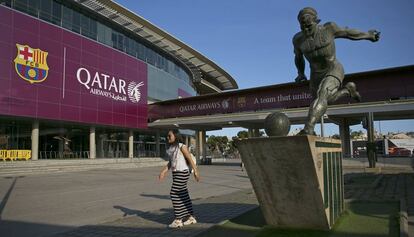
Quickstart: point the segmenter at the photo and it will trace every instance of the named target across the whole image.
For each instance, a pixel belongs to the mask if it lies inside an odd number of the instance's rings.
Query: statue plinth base
[[[268,225],[284,228],[317,229],[327,230],[331,228],[343,210],[344,204],[342,166],[342,152],[340,140],[310,136],[293,136],[287,137],[252,138],[238,141],[237,145],[246,169],[261,207],[263,214]]]

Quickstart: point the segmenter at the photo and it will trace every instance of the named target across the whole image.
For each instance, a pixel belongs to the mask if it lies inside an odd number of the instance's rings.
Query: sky
[[[332,21],[341,26],[367,31],[371,29],[375,29],[381,32],[381,40],[375,43],[368,41],[354,41],[343,39],[336,39],[337,58],[343,65],[346,73],[354,73],[414,64],[414,26],[414,0],[349,0],[345,1],[333,0],[293,0],[289,1],[273,0],[176,0],[172,1],[164,0],[115,0],[120,4],[139,15],[198,51],[216,63],[230,74],[236,81],[241,89],[292,82],[297,74],[294,59],[292,41],[292,36],[300,30],[297,20],[297,13],[304,7],[311,6],[317,10],[322,23]],[[380,123],[382,132],[395,131],[414,131],[414,120],[383,121],[375,123],[376,129]],[[240,128],[226,129],[210,134],[234,136]],[[327,125],[327,135],[336,133],[334,126]],[[357,126],[351,130],[363,130]],[[310,75],[307,68],[305,74]]]

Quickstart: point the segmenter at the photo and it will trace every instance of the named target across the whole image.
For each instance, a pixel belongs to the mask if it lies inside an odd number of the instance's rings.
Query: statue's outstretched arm
[[[325,24],[325,26],[331,28],[334,34],[335,38],[345,38],[353,40],[371,40],[369,41],[375,42],[379,40],[380,36],[380,32],[379,32],[375,30],[370,30],[367,32],[363,32],[355,29],[351,29],[346,27],[342,28],[338,26],[334,23],[333,22],[329,22]]]

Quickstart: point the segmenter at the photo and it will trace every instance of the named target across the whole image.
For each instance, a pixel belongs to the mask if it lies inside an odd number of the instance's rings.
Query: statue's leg
[[[314,129],[315,125],[325,113],[327,109],[328,103],[329,98],[336,93],[340,85],[340,81],[334,77],[329,76],[322,80],[320,84],[317,92],[317,96],[312,102],[309,108],[308,118],[304,128],[298,135],[315,135]]]
[[[361,101],[361,97],[358,91],[357,91],[355,83],[351,82],[348,82],[345,86],[345,88],[349,91],[351,98],[352,98],[359,102]]]
[[[356,87],[355,83],[351,82],[348,82],[343,88],[339,90],[331,96],[328,100],[329,103],[335,102],[337,100],[343,97],[348,96],[358,101],[359,102],[361,101],[361,97],[359,93],[356,89]]]

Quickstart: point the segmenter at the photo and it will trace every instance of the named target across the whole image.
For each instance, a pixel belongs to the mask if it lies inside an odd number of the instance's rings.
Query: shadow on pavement
[[[250,178],[246,175],[235,175],[236,177],[245,178]]]
[[[232,218],[231,213],[238,210],[248,210],[254,207],[257,207],[257,205],[251,204],[229,203],[203,203],[201,204],[194,204],[193,207],[194,213],[197,219],[198,223],[211,223],[209,224],[217,223],[223,220],[228,219],[227,215]],[[115,209],[118,209],[123,212],[123,216],[136,216],[144,219],[148,221],[166,225],[171,223],[174,218],[174,212],[173,208],[163,208],[159,210],[155,211],[149,211],[147,212],[138,210],[130,209],[126,207],[120,206],[114,206]],[[229,210],[228,213],[223,214],[223,210]]]
[[[28,236],[33,237],[49,236],[58,233],[68,231],[75,227],[66,226],[54,225],[35,223],[24,222],[20,221],[16,221],[2,220],[0,223],[0,236],[9,237],[24,237]]]
[[[167,200],[171,198],[170,197],[169,195],[165,195],[151,194],[142,194],[139,196],[148,197],[154,198]]]
[[[14,177],[14,179],[10,187],[3,198],[0,203],[0,222],[2,219],[2,214],[10,196],[18,179],[20,178],[24,178],[26,176],[17,176],[19,177]],[[13,177],[5,177],[5,179],[10,179]]]
[[[69,227],[54,225],[36,223],[22,222],[24,221],[3,220],[2,215],[7,203],[17,182],[18,178],[23,178],[26,176],[20,176],[16,177],[15,176],[13,181],[5,195],[2,199],[0,203],[0,236],[15,237],[26,237],[24,236],[38,237],[48,235],[51,233],[57,233],[61,232],[66,231],[74,227]],[[14,177],[5,177],[5,179],[11,179]]]
[[[227,161],[223,162],[219,161],[214,162],[214,160],[211,165],[204,165],[201,166],[209,166],[213,165],[214,166],[238,166],[240,167],[241,162],[233,161]]]
[[[84,226],[72,231],[70,231],[52,236],[55,237],[85,237],[89,236],[98,237],[139,237],[162,236],[175,237],[194,236],[206,230],[203,227],[194,225],[190,227],[186,227],[178,229],[170,229],[166,227],[137,227],[123,226],[101,225],[91,225],[87,226]]]

